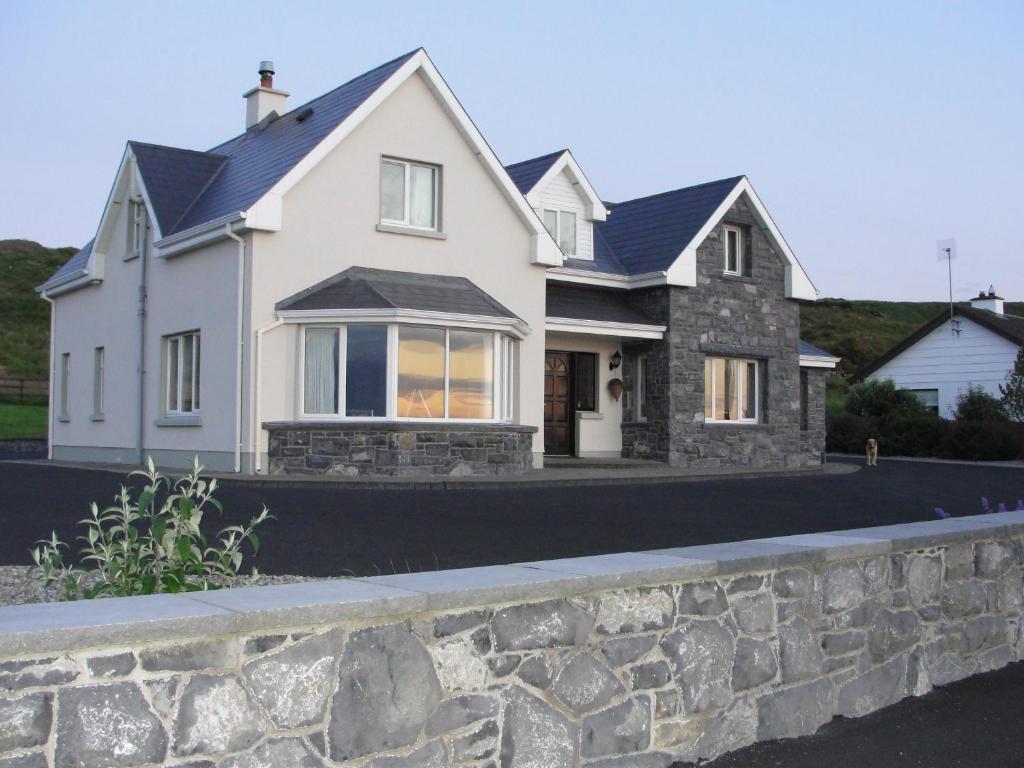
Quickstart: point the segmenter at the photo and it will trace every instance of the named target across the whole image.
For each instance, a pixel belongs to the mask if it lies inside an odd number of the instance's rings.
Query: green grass
[[[47,405],[25,405],[0,403],[0,439],[33,438],[47,438]]]
[[[77,248],[47,248],[35,242],[24,240],[1,240],[0,245],[0,349],[0,367],[13,377],[46,377],[48,369],[47,360],[49,349],[49,306],[34,291],[34,287],[44,282],[76,252]]]
[[[846,377],[853,374],[881,355],[948,307],[944,302],[892,302],[865,300],[853,301],[842,299],[825,298],[815,302],[801,302],[801,339],[843,358],[838,371]],[[1006,307],[1007,314],[1024,314],[1024,303],[1008,303]]]

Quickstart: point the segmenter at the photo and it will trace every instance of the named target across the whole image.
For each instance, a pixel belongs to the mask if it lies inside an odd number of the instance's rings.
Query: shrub
[[[826,450],[834,452],[849,453],[859,453],[864,450],[867,439],[871,436],[872,428],[870,419],[841,411],[827,414]]]
[[[896,387],[892,380],[870,380],[850,387],[845,404],[845,411],[855,415],[883,421],[901,418],[917,418],[929,416],[929,412],[913,393]]]
[[[954,420],[961,422],[1007,422],[1007,415],[1000,400],[980,388],[972,385],[966,391],[962,391],[958,394],[953,411]]]
[[[999,385],[1002,405],[1007,416],[1018,422],[1024,422],[1024,346],[1022,346],[1016,357],[1014,367],[1008,375],[1005,386]]]
[[[1020,426],[1006,422],[957,421],[945,423],[949,426],[935,454],[942,458],[981,461],[1011,460],[1021,458],[1024,453],[1024,430]]]
[[[847,413],[828,413],[827,418],[827,451],[848,453],[861,453],[869,436],[879,440],[879,450],[882,455],[896,455],[914,457],[933,457],[977,461],[1011,460],[1024,457],[1024,425],[1005,421],[997,422],[948,421],[930,417],[921,417],[885,420],[862,417]]]
[[[266,507],[245,526],[233,525],[220,530],[217,545],[211,545],[202,529],[203,517],[210,507],[221,512],[221,505],[213,496],[217,486],[216,478],[206,481],[201,478],[202,467],[196,459],[189,474],[174,482],[157,472],[150,457],[146,470],[130,473],[145,478],[145,486],[134,501],[130,489],[123,485],[114,506],[100,510],[94,501],[90,507],[91,515],[79,522],[85,529],[76,564],[66,565],[63,552],[70,548],[53,533],[50,540],[42,540],[32,552],[38,577],[47,586],[59,582],[66,600],[208,590],[231,584],[237,577],[243,561],[243,544],[248,543],[254,556],[261,544],[254,530],[271,517]]]

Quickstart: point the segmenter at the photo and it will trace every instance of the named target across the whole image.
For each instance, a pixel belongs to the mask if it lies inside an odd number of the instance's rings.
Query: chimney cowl
[[[263,60],[259,64],[260,84],[242,95],[246,100],[246,131],[258,124],[271,113],[275,113],[279,116],[285,113],[285,106],[288,93],[273,87],[273,77],[275,70],[273,61]]]
[[[272,61],[266,60],[261,61],[258,73],[261,77],[260,83],[260,87],[265,88],[273,88],[273,76],[275,73],[274,65]]]

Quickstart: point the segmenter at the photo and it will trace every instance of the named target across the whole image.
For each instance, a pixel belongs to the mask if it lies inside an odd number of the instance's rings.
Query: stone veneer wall
[[[677,466],[713,467],[718,466],[796,467],[819,462],[819,455],[809,456],[800,429],[799,366],[799,303],[785,297],[785,264],[755,216],[746,197],[742,195],[697,250],[697,286],[688,288],[666,287],[630,291],[630,300],[637,308],[668,326],[664,340],[624,345],[624,382],[627,392],[633,391],[635,355],[645,353],[649,361],[647,422],[636,423],[632,407],[636,397],[629,397],[623,425],[623,456],[656,459]],[[704,424],[704,360],[709,355],[753,358],[761,361],[762,423],[753,425]],[[751,277],[723,275],[724,258],[722,240],[725,224],[741,225],[752,266]]]
[[[532,436],[537,428],[505,424],[435,424],[387,422],[276,422],[263,424],[269,434],[269,470],[271,474],[324,474],[346,476],[435,476],[514,475],[526,473],[532,468]]]
[[[830,369],[808,367],[803,369],[807,373],[808,381],[808,418],[807,422],[808,430],[801,430],[801,447],[807,457],[808,463],[819,463],[826,449],[826,382]]]
[[[663,768],[678,760],[708,759],[757,741],[809,734],[836,715],[855,718],[971,674],[995,669],[1024,656],[1022,561],[1024,513],[1008,513],[883,528],[529,564],[193,594],[0,609],[0,767],[60,766],[350,766],[362,768]]]

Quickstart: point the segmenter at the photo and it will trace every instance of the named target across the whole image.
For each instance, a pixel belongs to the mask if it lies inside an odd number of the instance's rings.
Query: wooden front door
[[[547,351],[545,361],[544,392],[544,453],[551,455],[572,455],[574,451],[574,418],[571,353]]]

